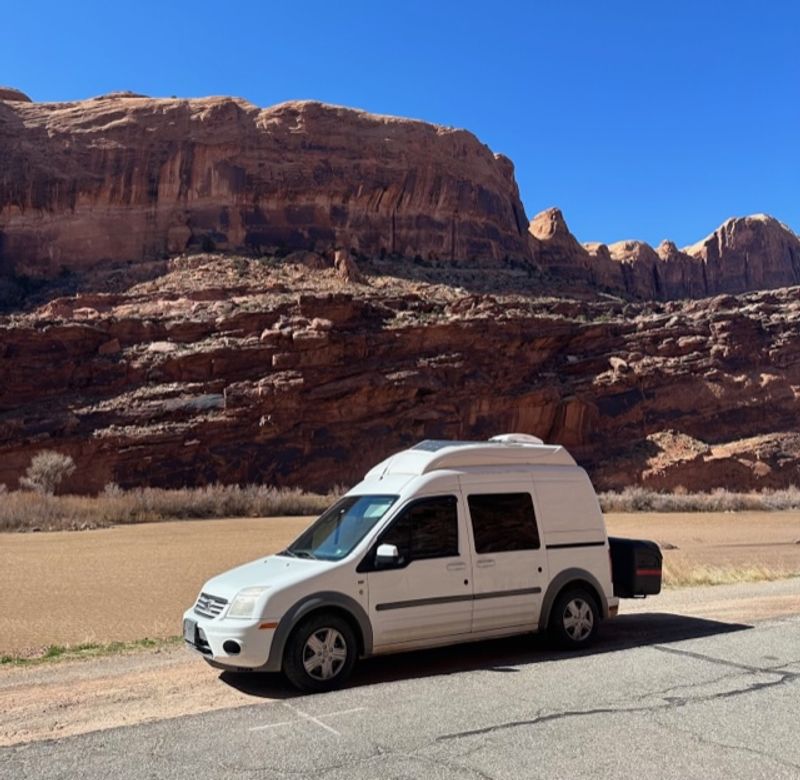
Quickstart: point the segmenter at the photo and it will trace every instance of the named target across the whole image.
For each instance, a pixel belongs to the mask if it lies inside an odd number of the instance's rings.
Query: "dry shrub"
[[[0,531],[19,530],[68,530],[104,527],[111,525],[163,521],[163,520],[294,515],[318,515],[335,500],[339,492],[322,495],[291,488],[276,488],[262,485],[234,486],[221,485],[171,490],[155,488],[140,488],[124,490],[110,483],[98,497],[78,496],[56,496],[43,493],[16,491],[6,493],[0,503]]]
[[[665,588],[672,588],[758,582],[776,580],[799,576],[797,572],[784,568],[771,565],[756,563],[737,566],[717,566],[665,559],[663,571],[663,583]]]
[[[800,510],[800,488],[793,486],[785,489],[743,492],[738,494],[721,488],[709,492],[689,493],[684,491],[672,493],[663,493],[636,486],[627,488],[620,492],[605,492],[598,495],[604,512],[626,513],[631,512],[715,512]]]
[[[47,495],[52,495],[60,483],[75,471],[75,463],[71,456],[48,450],[40,452],[34,456],[24,476],[20,480],[20,484],[23,488]]]

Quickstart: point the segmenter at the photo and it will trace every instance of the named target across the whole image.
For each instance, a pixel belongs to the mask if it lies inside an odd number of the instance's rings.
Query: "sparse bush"
[[[53,451],[45,450],[34,456],[24,476],[19,480],[22,487],[41,494],[52,495],[60,483],[75,471],[75,464],[71,456]]]
[[[103,490],[100,496],[106,498],[117,498],[121,496],[124,492],[118,484],[114,482],[110,482],[105,485]]]
[[[683,487],[672,493],[663,493],[636,486],[632,486],[620,492],[605,492],[598,495],[603,512],[619,513],[638,512],[715,512],[800,510],[800,488],[793,486],[785,489],[757,491],[737,493],[720,488],[710,492],[688,493]]]

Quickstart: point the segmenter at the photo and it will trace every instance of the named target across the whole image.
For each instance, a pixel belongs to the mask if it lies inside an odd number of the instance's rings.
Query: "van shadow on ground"
[[[578,652],[553,650],[545,635],[524,635],[515,637],[377,657],[360,662],[346,686],[350,688],[402,680],[479,670],[515,674],[524,666],[563,659],[607,653],[633,648],[651,646],[745,630],[753,626],[666,613],[645,613],[620,616],[604,625],[594,646]],[[246,694],[273,699],[300,696],[279,674],[222,672],[220,680]]]

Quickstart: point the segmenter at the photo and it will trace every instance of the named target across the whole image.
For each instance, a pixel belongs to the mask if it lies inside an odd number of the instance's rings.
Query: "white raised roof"
[[[534,437],[526,438],[520,434],[508,434],[486,442],[466,441],[424,440],[411,448],[391,456],[374,467],[367,473],[366,478],[374,478],[391,474],[422,475],[435,470],[483,467],[541,465],[556,465],[575,466],[575,460],[561,445],[547,445],[531,441]]]

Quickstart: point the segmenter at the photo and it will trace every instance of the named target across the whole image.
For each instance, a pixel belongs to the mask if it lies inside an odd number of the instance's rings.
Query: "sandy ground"
[[[12,609],[0,613],[0,654],[21,653],[48,645],[166,637],[180,634],[182,612],[193,603],[204,581],[221,571],[283,548],[310,522],[308,518],[284,518],[208,520],[122,526],[89,531],[24,534],[0,534],[0,592],[14,594]]]
[[[179,634],[181,614],[192,603],[205,579],[237,564],[280,550],[308,524],[309,518],[263,518],[173,522],[126,526],[91,531],[0,535],[0,593],[11,594],[10,607],[0,612],[0,655],[34,652],[48,645],[167,637]],[[764,565],[800,573],[800,512],[779,513],[635,514],[606,515],[610,534],[648,538],[680,548],[664,552],[667,561],[728,566]]]
[[[653,539],[663,546],[676,545],[678,550],[664,550],[665,560],[669,562],[726,567],[764,566],[788,572],[800,573],[800,512],[683,513],[655,513],[607,514],[606,518],[609,534]]]

